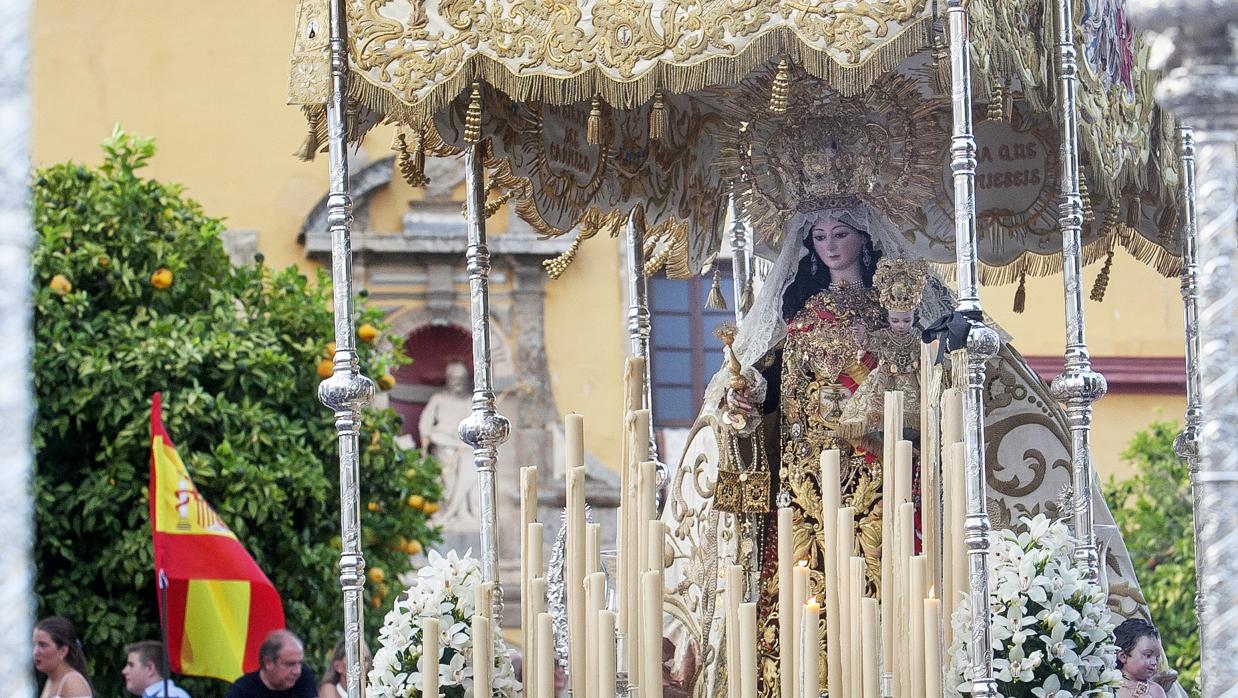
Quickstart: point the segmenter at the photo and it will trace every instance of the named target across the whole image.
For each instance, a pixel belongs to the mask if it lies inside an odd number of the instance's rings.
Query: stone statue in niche
[[[453,362],[446,366],[446,383],[443,390],[431,396],[419,420],[419,430],[423,450],[441,462],[444,487],[441,507],[435,518],[445,531],[476,531],[480,525],[477,494],[477,476],[473,461],[472,449],[460,439],[458,429],[460,422],[470,415],[470,398],[471,392],[468,369],[463,363]]]

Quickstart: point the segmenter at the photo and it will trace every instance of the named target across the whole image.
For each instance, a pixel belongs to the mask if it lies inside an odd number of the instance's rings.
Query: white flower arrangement
[[[368,675],[368,695],[374,698],[421,698],[422,672],[426,670],[422,655],[422,619],[439,618],[441,655],[436,659],[439,678],[439,694],[448,698],[471,698],[474,694],[472,656],[473,642],[471,621],[474,611],[474,587],[481,582],[480,564],[466,552],[462,558],[453,550],[445,556],[430,550],[427,564],[412,575],[401,576],[401,582],[408,585],[407,591],[396,599],[392,610],[386,614],[379,636],[380,647],[374,655],[372,668]],[[492,675],[494,696],[515,698],[519,690],[507,647],[497,623],[492,626],[491,646],[494,665]]]
[[[1038,698],[1070,698],[1091,695],[1109,695],[1122,681],[1115,663],[1118,648],[1112,642],[1114,628],[1101,586],[1087,579],[1083,569],[1073,561],[1073,541],[1065,523],[1039,516],[1020,519],[1021,534],[1011,530],[997,531],[991,538],[988,556],[989,570],[993,671],[1000,694],[1008,698],[1031,696]],[[951,619],[955,639],[950,649],[950,685],[953,695],[971,692],[971,601],[965,597]]]

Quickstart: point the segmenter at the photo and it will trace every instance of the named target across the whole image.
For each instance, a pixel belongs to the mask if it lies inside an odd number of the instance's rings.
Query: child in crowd
[[[1159,669],[1163,652],[1158,631],[1151,623],[1139,618],[1125,620],[1116,628],[1114,634],[1114,642],[1119,648],[1117,656],[1117,666],[1123,676],[1123,683],[1116,693],[1117,698],[1165,698],[1165,691],[1153,679]]]

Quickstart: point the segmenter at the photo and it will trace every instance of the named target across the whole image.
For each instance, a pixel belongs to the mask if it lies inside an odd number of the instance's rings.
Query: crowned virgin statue
[[[793,557],[809,566],[812,596],[823,597],[826,554],[833,555],[833,542],[824,540],[820,454],[832,448],[841,451],[840,488],[843,506],[854,506],[859,549],[853,552],[865,558],[868,595],[875,596],[880,586],[882,450],[882,389],[914,388],[908,396],[918,403],[918,384],[891,382],[892,375],[918,374],[919,332],[913,328],[906,287],[925,281],[924,270],[883,259],[882,231],[890,230],[877,212],[857,201],[837,201],[835,206],[806,210],[793,216],[782,239],[781,250],[732,346],[735,361],[714,378],[705,399],[707,406],[717,405],[718,425],[714,435],[728,460],[718,474],[716,510],[745,518],[749,528],[737,543],[739,556],[753,562],[752,586],[758,607],[759,638],[766,695],[773,689],[777,663],[776,507],[787,506],[794,511]],[[919,288],[910,302],[919,304]]]
[[[936,328],[950,328],[954,302],[947,288],[922,260],[941,252],[939,243],[925,240],[923,202],[934,196],[933,181],[941,174],[941,153],[922,144],[945,141],[908,95],[877,112],[803,89],[807,103],[788,111],[786,119],[751,122],[734,147],[744,164],[724,173],[746,198],[758,255],[771,262],[741,323],[721,334],[729,348],[723,366],[710,382],[683,454],[672,457],[662,518],[672,531],[666,572],[668,629],[676,654],[671,672],[684,671],[694,696],[718,696],[728,681],[723,648],[726,567],[741,564],[744,578],[738,594],[758,608],[759,694],[766,697],[779,695],[777,507],[791,508],[794,559],[809,568],[810,596],[825,598],[825,558],[837,554],[824,535],[820,455],[831,448],[840,451],[839,491],[842,505],[854,507],[855,547],[850,553],[865,559],[865,596],[878,596],[881,588],[883,441],[906,439],[913,443],[912,494],[919,528],[921,463],[940,479],[937,428],[921,442],[921,412],[940,414],[941,392],[961,380],[962,371],[951,371],[948,358],[934,352],[931,365],[921,366],[922,335]],[[1038,513],[1069,520],[1071,463],[1067,419],[1040,379],[1008,344],[988,364],[984,408],[989,516],[995,529]],[[1098,490],[1092,505],[1110,609],[1121,618],[1148,614],[1127,553]],[[891,390],[903,393],[903,434],[884,434],[884,395]]]

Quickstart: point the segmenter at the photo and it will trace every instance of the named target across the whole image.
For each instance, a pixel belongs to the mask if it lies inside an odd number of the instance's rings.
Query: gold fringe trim
[[[713,272],[711,288],[707,298],[706,305],[707,308],[725,310],[728,308],[725,298],[722,292],[720,278],[720,272],[716,267]]]
[[[471,145],[479,143],[481,135],[482,105],[481,83],[474,81],[465,119],[463,139],[466,144]]]
[[[649,139],[652,141],[659,141],[665,136],[665,132],[668,124],[668,108],[665,102],[663,91],[660,90],[655,93],[649,116]]]
[[[784,57],[779,63],[772,84],[769,105],[769,110],[772,114],[780,116],[786,113],[788,106],[790,86],[790,65]]]
[[[806,45],[790,27],[778,27],[752,40],[740,54],[714,56],[689,65],[662,63],[633,81],[615,81],[594,66],[569,77],[542,75],[517,75],[503,62],[482,54],[473,54],[451,75],[414,103],[405,102],[390,85],[376,84],[368,73],[351,71],[348,79],[349,96],[365,107],[391,120],[413,123],[433,117],[479,80],[503,92],[515,101],[539,101],[561,106],[587,101],[597,96],[614,109],[631,110],[649,101],[659,89],[671,94],[684,94],[718,86],[734,86],[759,66],[784,57],[827,83],[845,97],[858,96],[911,55],[930,46],[931,17],[926,16],[904,25],[899,32],[855,64],[841,64],[827,52]]]
[[[1014,296],[1012,309],[1014,313],[1020,314],[1024,312],[1026,305],[1026,273],[1021,273],[1019,279],[1019,285]]]

